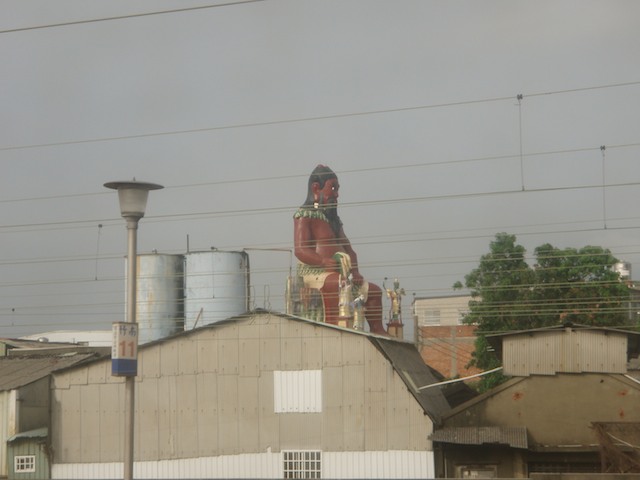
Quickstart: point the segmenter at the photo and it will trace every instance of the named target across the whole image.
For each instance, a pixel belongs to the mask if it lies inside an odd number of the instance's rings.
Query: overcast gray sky
[[[373,283],[398,276],[408,294],[403,303],[407,318],[412,296],[452,295],[451,285],[475,267],[497,231],[513,232],[529,252],[546,241],[558,247],[603,246],[640,269],[640,220],[635,207],[640,189],[640,3],[634,0],[470,1],[272,0],[216,4],[203,1],[0,1],[0,166],[0,337],[62,329],[106,329],[123,317],[126,233],[114,193],[101,186],[108,181],[134,178],[162,184],[167,188],[152,193],[139,233],[139,252],[185,253],[188,236],[190,249],[292,248],[292,214],[305,197],[307,176],[317,163],[329,164],[341,177],[340,211],[347,233],[359,254],[362,272]],[[291,259],[286,252],[250,251],[255,306],[283,310],[283,290]]]

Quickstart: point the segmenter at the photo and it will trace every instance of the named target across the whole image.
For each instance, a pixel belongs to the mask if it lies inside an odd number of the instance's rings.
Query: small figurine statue
[[[386,288],[383,282],[383,288],[385,288],[388,297],[391,301],[390,318],[390,322],[398,322],[402,323],[401,312],[401,297],[405,295],[404,289],[399,287],[399,280],[395,277],[393,285],[393,289]]]

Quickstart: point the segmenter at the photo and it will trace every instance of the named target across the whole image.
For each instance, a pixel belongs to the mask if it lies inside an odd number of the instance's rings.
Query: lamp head
[[[137,181],[135,179],[131,181],[118,181],[105,183],[104,186],[108,188],[117,190],[119,199],[121,214],[124,218],[137,220],[144,217],[149,190],[163,189],[163,186],[157,184]]]

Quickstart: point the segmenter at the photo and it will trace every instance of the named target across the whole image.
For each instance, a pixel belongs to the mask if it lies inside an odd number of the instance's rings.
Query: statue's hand
[[[352,276],[352,281],[356,286],[360,286],[363,284],[364,280],[363,276],[357,271],[353,271],[351,272]]]
[[[330,257],[326,258],[322,258],[322,267],[331,272],[338,271],[338,264],[334,258],[333,257]]]

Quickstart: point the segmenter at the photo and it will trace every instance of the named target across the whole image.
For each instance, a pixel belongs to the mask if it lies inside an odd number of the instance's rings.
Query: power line
[[[346,118],[358,117],[430,109],[464,106],[513,100],[513,96],[504,96],[481,99],[456,101],[432,104],[353,112],[342,113],[266,121],[241,123],[192,129],[176,130],[149,133],[66,141],[24,145],[8,146],[0,147],[0,151],[11,151],[72,145],[126,140],[207,132],[233,129],[248,128],[299,123]],[[615,88],[640,85],[640,81],[595,86],[528,94],[527,97],[546,96],[551,95],[572,93],[602,89]],[[265,0],[252,0],[256,2]]]
[[[486,287],[485,291],[529,290],[535,287],[538,292],[547,289],[557,289],[569,287],[576,288],[606,287],[608,285],[618,285],[620,281],[609,280],[605,281],[571,281],[542,284],[523,284],[503,286]],[[33,282],[7,282],[0,284],[0,288],[28,287],[50,285],[95,283],[87,278],[74,280],[58,279],[40,280]],[[283,267],[258,270],[252,270],[253,274],[265,274],[280,273],[284,279],[289,269]],[[451,261],[431,260],[422,261],[417,259],[408,264],[417,267],[438,264],[449,264]],[[404,265],[395,261],[385,264],[370,265],[366,263],[362,264],[363,268],[390,266],[398,268]],[[125,275],[107,277],[100,280],[102,284],[106,282],[123,281]],[[498,306],[511,305],[511,302],[492,302],[492,306]],[[538,271],[552,271],[561,268],[539,268]],[[578,253],[573,257],[592,256],[588,253]],[[155,278],[152,274],[141,277],[148,280]],[[501,272],[507,275],[514,272],[513,269]],[[585,302],[592,297],[581,297],[580,301]],[[38,295],[23,295],[22,296],[32,298]],[[530,300],[525,305],[534,304],[534,300]],[[470,263],[473,261],[469,260],[457,263]],[[15,298],[13,294],[3,298]],[[45,294],[41,295],[49,298],[52,294]],[[544,301],[549,306],[553,304],[549,301]],[[602,301],[603,299],[597,298],[593,301]],[[588,265],[581,265],[587,268]],[[472,262],[476,263],[477,259]]]
[[[484,192],[423,196],[405,197],[401,198],[341,203],[341,208],[348,208],[369,206],[394,205],[404,203],[461,199],[469,199],[496,196],[504,196],[521,194],[544,193],[563,191],[571,191],[595,189],[602,189],[602,184],[589,185],[550,187],[529,189],[524,192],[520,189],[496,190]],[[218,217],[274,214],[293,211],[294,206],[286,206],[282,207],[248,208],[233,210],[225,210],[150,216],[146,218],[145,222],[169,221]],[[87,220],[67,220],[63,221],[28,223],[5,225],[0,225],[0,232],[18,229],[40,229],[54,227],[64,227],[73,228],[94,226],[98,224],[114,224],[117,219],[91,219]],[[620,183],[607,185],[608,188],[638,186],[640,182],[624,182]]]
[[[158,222],[180,220],[184,217],[195,218],[200,218],[204,215],[235,216],[241,214],[245,214],[256,213],[254,209],[246,212],[238,211],[203,212],[196,214],[178,214],[167,216],[149,217],[149,220]],[[431,197],[411,197],[371,202],[365,202],[340,204],[345,207],[355,207],[373,205],[395,204],[408,201],[421,201],[450,198],[452,196],[433,196]],[[548,189],[538,189],[529,191],[528,193],[569,190],[591,188],[602,188],[601,184],[596,185],[586,185],[575,187],[556,187]],[[483,192],[468,194],[463,194],[459,196],[462,198],[473,198],[480,195],[511,194],[522,192],[518,190],[506,190],[504,191]],[[363,244],[370,243],[405,243],[409,241],[433,241],[440,240],[443,238],[406,239],[396,239],[384,242],[379,239],[372,242],[363,242]],[[376,167],[368,169],[360,169],[342,173],[359,173],[363,171],[395,169],[400,168],[396,166],[394,167]],[[75,225],[83,221],[73,221],[69,227],[69,222],[54,222],[56,227],[65,228],[79,228]],[[438,262],[421,261],[418,259],[404,266],[413,266],[438,263],[443,263],[442,261]],[[601,226],[597,228],[573,229],[569,230],[565,229],[560,232],[595,231],[602,230]],[[277,213],[283,210],[280,206],[274,209],[265,209],[257,213],[261,215],[271,212]],[[391,263],[382,263],[375,265],[378,268],[386,266],[390,266],[397,267],[402,265],[397,262]],[[628,182],[609,186],[614,187],[637,186],[637,183]],[[419,164],[400,166],[402,168],[425,167],[433,164],[425,163],[427,164]],[[264,181],[265,179],[254,178],[250,179],[240,179],[235,182],[258,181]],[[540,235],[545,232],[536,231],[531,233],[520,233],[517,235],[524,235],[531,234]],[[592,151],[597,149],[596,148],[574,149],[571,151]],[[38,284],[59,284],[59,281],[51,280]],[[57,309],[62,308],[58,305],[50,305],[45,308]],[[460,162],[465,161],[479,161],[482,159],[461,159]],[[531,155],[547,155],[551,152],[541,152],[536,154],[528,154]],[[633,226],[631,227],[622,227],[619,229],[635,229],[640,227]],[[639,146],[637,144],[626,144],[619,147]],[[31,224],[37,227],[47,226],[47,224]],[[451,162],[436,162],[436,164],[445,164]],[[558,230],[555,230],[550,233],[558,234]],[[290,177],[299,177],[303,175],[293,175]],[[178,186],[173,188],[189,187],[188,186]],[[91,223],[91,228],[95,227],[95,223]],[[461,258],[455,259],[461,264]],[[81,280],[77,282],[78,284],[87,280]],[[121,220],[113,220],[114,224]],[[460,236],[456,238],[468,238],[468,236],[464,237]],[[83,259],[88,261],[94,257]],[[587,221],[575,223],[589,223]],[[113,305],[120,305],[120,303],[113,303]],[[367,266],[374,264],[361,264]],[[214,183],[226,183],[222,181]],[[286,207],[287,210],[294,207]],[[481,235],[487,237],[493,235]],[[59,261],[54,259],[49,261]],[[281,177],[272,177],[274,179]],[[507,156],[511,158],[515,156]],[[29,263],[28,259],[25,263]],[[121,279],[125,277],[118,277]],[[112,259],[117,257],[113,256]]]
[[[483,103],[487,103],[510,99],[510,97],[464,101],[439,104],[396,108],[336,114],[305,117],[257,122],[242,123],[193,129],[177,130],[139,134],[97,138],[89,139],[14,146],[0,147],[0,151],[13,151],[31,149],[83,144],[116,141],[136,139],[199,133],[233,129],[249,128],[309,122],[344,118],[365,116],[408,111]]]
[[[400,234],[387,234],[375,236],[369,235],[365,237],[352,236],[352,243],[359,245],[380,245],[389,244],[400,245],[410,243],[478,239],[485,238],[494,238],[496,231],[510,230],[517,237],[532,235],[540,236],[549,234],[568,233],[579,233],[601,231],[603,227],[585,228],[573,228],[538,230],[532,232],[520,231],[521,228],[565,226],[573,224],[578,225],[590,223],[586,221],[562,222],[547,224],[532,224],[511,226],[497,225],[473,229],[463,229],[448,231],[415,232]],[[465,263],[474,263],[478,260],[475,256],[466,258],[459,255],[455,257],[432,259],[413,259],[411,263],[396,262],[392,264],[385,262],[370,262],[366,264],[370,267],[377,267],[395,265],[399,267],[406,266],[418,266],[440,264]],[[76,256],[29,258],[6,260],[0,259],[0,266],[54,263],[62,263],[70,261],[95,261],[96,257],[88,255],[78,255]],[[123,258],[121,253],[99,255],[98,260],[113,260]],[[249,248],[235,245],[224,245],[218,248],[224,251],[240,248]],[[614,218],[613,220],[639,221],[639,217],[627,217],[625,218]],[[279,244],[270,245],[285,249],[289,244]],[[640,226],[623,227],[621,230],[636,229]],[[180,251],[164,253],[180,253]],[[595,218],[592,222],[598,222]],[[410,238],[398,238],[408,236]],[[617,248],[613,246],[609,248]]]
[[[571,93],[576,93],[589,91],[608,88],[614,88],[640,85],[640,81],[632,81],[630,82],[622,82],[618,83],[601,85],[597,86],[581,87],[570,89],[558,90],[554,90],[546,92],[541,92],[524,95],[524,96],[529,97],[545,96],[562,94]]]
[[[21,27],[10,29],[0,30],[0,34],[6,34],[29,31],[63,27],[77,25],[128,19],[145,17],[178,13],[201,10],[246,4],[263,2],[267,0],[238,0],[219,4],[214,4],[166,10],[116,16],[65,22],[50,24],[38,25],[26,27]]]

